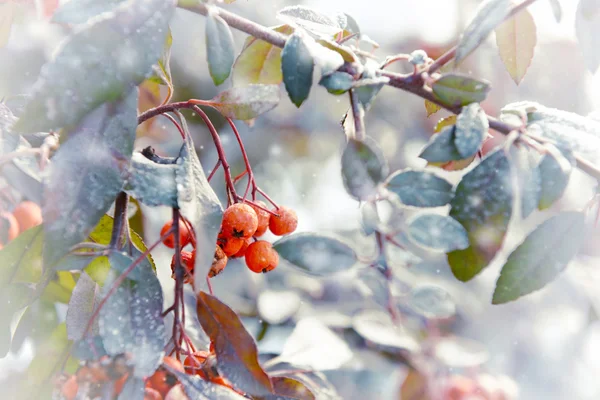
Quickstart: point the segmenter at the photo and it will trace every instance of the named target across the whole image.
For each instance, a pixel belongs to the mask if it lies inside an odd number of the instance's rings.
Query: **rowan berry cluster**
[[[0,250],[9,242],[17,237],[21,233],[42,223],[42,213],[41,209],[36,203],[29,201],[23,201],[16,206],[11,212],[4,211],[0,213]]]
[[[295,211],[290,208],[282,206],[269,210],[263,201],[255,201],[251,203],[236,203],[228,207],[224,213],[220,231],[218,235],[212,264],[208,276],[213,277],[222,272],[226,266],[229,258],[239,258],[244,257],[247,267],[255,273],[266,273],[276,268],[279,262],[279,256],[268,241],[258,239],[269,230],[275,235],[279,236],[291,233],[297,228],[298,219]],[[179,255],[181,264],[184,268],[184,283],[191,283],[193,279],[194,267],[196,255],[195,235],[189,223],[181,218],[179,225],[179,244],[182,249],[189,244],[193,245],[191,251],[181,250]],[[173,233],[167,236],[168,232],[172,231],[173,221],[168,221],[161,230],[161,236],[165,245],[171,248],[175,248],[175,238]],[[171,263],[172,275],[175,279],[175,269],[177,261],[176,255],[174,255]]]

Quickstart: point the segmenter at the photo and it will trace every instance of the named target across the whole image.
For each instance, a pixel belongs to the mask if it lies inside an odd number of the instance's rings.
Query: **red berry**
[[[191,355],[186,358],[183,364],[185,369],[186,373],[194,375],[199,374],[202,365],[206,359],[208,357],[209,353],[205,351],[197,351]]]
[[[239,238],[225,235],[221,232],[218,236],[217,240],[217,244],[221,247],[226,256],[231,256],[237,253],[240,249],[244,243],[244,239]]]
[[[245,254],[245,260],[248,268],[255,273],[267,272],[273,270],[277,265],[279,261],[279,257],[276,251],[272,247],[271,243],[264,241],[258,241],[249,245]]]
[[[211,278],[219,274],[223,271],[226,266],[228,259],[222,249],[218,246],[216,246],[213,261],[210,269],[208,275]]]
[[[195,249],[191,252],[185,251],[181,251],[180,256],[182,265],[184,269],[184,283],[191,283],[193,280],[194,267],[195,263],[196,251]],[[175,263],[176,259],[174,254],[171,263],[171,267],[172,273],[171,277],[174,279],[176,278],[175,273]]]
[[[6,212],[2,212],[0,215],[0,244],[6,244],[18,236],[19,232],[19,226],[17,220],[13,214]]]
[[[19,204],[12,212],[18,223],[19,228],[21,233],[22,232],[36,226],[40,225],[42,222],[42,211],[38,204],[30,201],[24,201]]]
[[[269,228],[273,234],[280,236],[291,233],[296,230],[298,222],[298,218],[296,212],[290,208],[283,206],[281,206],[277,209],[273,211],[278,214],[278,216],[271,214],[269,222]]]
[[[179,227],[180,247],[182,248],[191,242],[191,236],[186,224],[180,219]],[[170,248],[175,248],[175,237],[172,233],[164,239],[163,242],[164,245]],[[173,224],[173,221],[168,221],[162,228],[160,234],[162,238],[171,228]]]
[[[170,372],[161,366],[152,376],[148,378],[147,385],[152,388],[159,392],[161,396],[165,396],[168,392],[177,382],[176,377]],[[163,363],[180,372],[184,372],[184,369],[181,363],[176,359],[172,357],[166,356],[163,359]]]
[[[252,242],[252,240],[253,239],[249,238],[245,240],[244,240],[241,247],[238,252],[234,255],[231,257],[235,258],[239,258],[244,256],[248,247]]]
[[[254,235],[258,226],[258,218],[256,213],[253,208],[246,204],[242,203],[237,203],[227,208],[224,213],[222,224],[222,231],[225,236],[240,238],[248,238]]]
[[[251,205],[257,215],[258,221],[258,225],[256,231],[253,236],[258,237],[262,236],[267,230],[269,226],[269,222],[271,214],[265,210],[257,207],[253,205]],[[263,208],[267,209],[267,205],[264,202],[260,201],[255,201],[255,203]]]
[[[72,375],[64,382],[61,388],[61,393],[65,400],[74,400],[77,395],[79,385],[78,384],[77,379],[75,375]]]

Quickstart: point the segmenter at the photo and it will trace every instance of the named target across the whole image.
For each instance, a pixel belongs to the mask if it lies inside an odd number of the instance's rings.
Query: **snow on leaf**
[[[91,18],[106,12],[113,10],[125,2],[125,0],[106,0],[102,1],[94,0],[70,0],[57,9],[52,16],[51,21],[55,23],[74,24],[79,24],[84,23]]]
[[[66,316],[67,336],[69,340],[77,340],[82,339],[85,334],[85,330],[90,319],[93,313],[96,302],[98,286],[85,272],[81,274],[73,291],[69,303]],[[97,331],[97,326],[95,330]]]
[[[281,54],[281,65],[284,83],[287,92],[292,102],[298,107],[307,99],[312,85],[312,77],[315,63],[309,46],[305,41],[305,36],[296,31],[287,39]]]
[[[403,327],[395,325],[389,315],[383,312],[373,312],[373,310],[366,310],[353,317],[353,329],[370,344],[380,350],[395,355],[403,354],[403,355],[415,353],[419,351],[420,347],[417,341],[405,331]]]
[[[152,66],[161,56],[162,48],[168,29],[168,23],[175,8],[174,0],[130,0],[114,10],[103,14],[78,27],[73,34],[66,39],[57,51],[56,57],[44,65],[32,90],[32,96],[23,114],[15,126],[15,132],[31,133],[75,125],[88,113],[106,101],[114,101],[130,90],[131,86],[141,83],[152,72]]]
[[[175,177],[177,166],[174,164],[159,164],[152,161],[145,157],[140,152],[135,152],[132,157],[127,182],[124,190],[130,195],[140,202],[149,206],[155,206],[164,205],[169,207],[173,207],[177,206],[177,190]]]
[[[365,141],[361,141],[354,139],[349,139],[346,147],[343,152],[341,161],[342,167],[342,176],[344,185],[348,193],[357,200],[361,200],[369,197],[375,192],[377,185],[384,180],[388,173],[388,166],[381,150],[376,142],[369,137]]]
[[[226,22],[214,12],[209,11],[206,21],[206,32],[205,32],[207,52],[207,60],[210,74],[216,86],[222,84],[228,78],[235,59],[235,50],[232,32]]]
[[[496,28],[496,41],[500,54],[502,60],[507,70],[514,81],[518,85],[524,77],[532,61],[537,40],[536,25],[531,13],[527,9],[520,12],[516,15],[503,23]]]
[[[246,120],[250,120],[274,108],[278,105],[280,100],[279,87],[276,85],[251,84],[251,85],[240,87],[234,87],[228,90],[222,92],[206,103],[206,105],[213,107],[224,116],[234,119]]]
[[[453,141],[456,148],[463,158],[467,158],[475,155],[480,148],[488,134],[489,124],[486,114],[479,104],[475,103],[463,107],[457,118],[455,126],[454,139]]]
[[[235,312],[216,298],[204,292],[199,292],[197,302],[197,316],[204,330],[214,344],[217,361],[217,367],[222,376],[229,380],[235,387],[252,396],[259,396],[270,395],[273,391],[273,387],[269,377],[259,364],[256,344],[251,336],[246,330]]]
[[[385,185],[387,189],[397,194],[402,203],[409,206],[420,207],[437,207],[445,205],[449,203],[453,196],[452,184],[445,180],[429,172],[421,171],[406,170],[402,171],[398,171],[390,176],[386,181]]]
[[[408,238],[417,244],[426,248],[444,252],[450,252],[456,250],[462,250],[469,247],[469,241],[467,233],[463,226],[451,217],[433,214],[424,214],[416,217],[408,223]]]
[[[137,124],[137,89],[133,89],[125,99],[115,103],[106,103],[84,118],[80,124],[70,133],[70,137],[60,148],[54,156],[44,179],[44,201],[42,207],[46,240],[44,246],[44,260],[45,268],[51,267],[73,246],[86,238],[100,219],[109,208],[124,184],[124,174],[132,153]]]
[[[451,125],[444,128],[438,133],[432,136],[429,142],[421,152],[419,157],[424,159],[431,163],[443,163],[456,160],[460,160],[463,158],[454,144],[455,134],[455,126]]]
[[[195,151],[194,145],[185,120],[182,118],[182,125],[186,134],[185,142],[180,151],[176,171],[177,203],[182,216],[190,222],[195,234],[197,254],[194,269],[195,287],[198,291],[203,286],[213,260],[217,236],[220,228],[223,212],[221,204],[216,194],[208,182],[201,164]]]
[[[600,63],[600,54],[596,51],[600,45],[600,1],[596,0],[580,0],[577,7],[575,24],[576,30],[576,34],[579,45],[584,57],[585,64],[592,74],[596,72]]]
[[[525,148],[520,148],[512,147],[511,157],[517,178],[518,184],[518,188],[521,201],[521,218],[527,218],[538,206],[542,190],[542,179],[538,162],[532,152]]]
[[[510,11],[512,2],[511,0],[484,0],[479,6],[474,17],[465,30],[457,47],[455,59],[457,64],[459,63],[482,43],[487,37],[508,15]]]
[[[273,84],[277,85],[281,83],[283,79],[281,67],[281,53],[282,49],[269,43],[251,36],[246,39],[243,49],[235,61],[232,72],[232,78],[233,86],[243,86],[251,84]],[[272,28],[272,29],[280,33],[288,35],[293,32],[293,28],[288,25],[282,25]]]
[[[273,244],[273,248],[278,252],[281,257],[300,270],[312,275],[323,276],[348,269],[354,265],[357,260],[357,256],[355,252],[349,245],[337,238],[322,234],[300,233],[296,233],[280,239]]]
[[[314,34],[319,35],[332,36],[341,31],[347,26],[347,20],[342,20],[302,5],[296,5],[294,6],[289,6],[282,9],[277,13],[277,18],[286,23],[293,26],[299,26]]]
[[[354,91],[359,101],[363,106],[365,111],[368,111],[377,95],[384,85],[384,83],[376,81],[377,75],[377,71],[379,70],[379,66],[377,62],[368,58],[363,66],[364,70],[361,76],[360,85],[355,87]],[[361,84],[365,82],[373,82],[373,84]]]
[[[462,224],[469,236],[470,247],[463,250],[458,250],[448,253],[448,261],[455,276],[462,281],[467,281],[471,279],[487,266],[503,243],[512,213],[513,193],[510,163],[502,148],[488,155],[477,167],[464,176],[456,189],[455,195],[451,202],[450,216]]]
[[[144,396],[145,390],[145,381],[141,377],[131,376],[125,383],[121,392],[119,395],[118,400],[145,400],[146,397]]]
[[[492,302],[494,304],[500,304],[515,300],[523,296],[540,289],[556,278],[567,266],[570,261],[575,257],[585,238],[586,232],[584,228],[585,218],[584,214],[580,212],[564,212],[549,219],[536,228],[513,252],[507,260],[498,279]]]

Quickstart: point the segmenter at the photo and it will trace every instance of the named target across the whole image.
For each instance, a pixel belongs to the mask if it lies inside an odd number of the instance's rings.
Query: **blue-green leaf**
[[[245,86],[232,88],[222,92],[209,101],[207,105],[211,106],[221,113],[224,117],[228,117],[233,119],[250,120],[274,108],[279,104],[280,98],[279,86],[272,84],[253,84]]]
[[[403,204],[416,207],[436,207],[443,206],[449,203],[453,196],[452,184],[444,179],[437,176],[433,173],[422,171],[404,170],[406,171],[398,171],[390,176],[386,181],[386,185],[387,189],[397,194]]]
[[[103,14],[80,26],[62,45],[53,60],[44,65],[32,92],[32,96],[14,130],[18,132],[29,133],[46,131],[75,125],[86,115],[104,102],[116,100],[129,91],[131,87],[140,83],[151,73],[153,64],[160,58],[168,28],[168,23],[175,8],[175,2],[171,0],[130,0],[114,10]]]
[[[354,82],[354,78],[349,74],[345,72],[340,72],[336,71],[331,74],[324,76],[320,79],[319,84],[327,89],[329,93],[335,94],[337,95],[342,94],[352,88]]]
[[[455,132],[454,145],[463,158],[467,158],[474,155],[481,147],[487,135],[489,127],[489,123],[486,114],[479,104],[474,103],[464,107],[457,118],[455,126]]]
[[[229,77],[235,58],[235,50],[232,32],[226,22],[219,16],[215,13],[209,11],[206,21],[206,34],[207,58],[210,74],[216,86],[220,85]]]
[[[86,22],[91,18],[105,12],[113,10],[126,1],[124,0],[105,0],[101,1],[95,0],[70,0],[59,7],[52,16],[52,22],[56,23],[75,24],[80,24]]]
[[[573,165],[568,158],[564,156],[561,152],[556,150],[544,154],[539,164],[539,168],[541,183],[541,191],[539,199],[538,208],[541,210],[548,208],[556,201],[561,198],[568,184]],[[568,153],[568,157],[572,159],[572,156],[569,150],[563,150]]]
[[[487,94],[491,88],[489,83],[485,81],[476,79],[464,74],[452,73],[446,73],[432,84],[432,90],[434,95],[440,102],[449,107],[458,107],[467,105],[473,103],[479,103],[486,99]]]
[[[427,214],[418,216],[409,223],[407,232],[408,238],[417,244],[423,247],[438,251],[449,252],[456,250],[462,250],[469,247],[469,240],[468,235],[464,227],[451,217],[434,214]]]
[[[443,319],[451,317],[456,313],[456,306],[453,299],[447,291],[438,286],[432,285],[421,285],[412,289],[411,291],[409,304],[412,310],[425,317],[431,319]]]
[[[302,233],[287,236],[277,241],[273,244],[273,248],[278,252],[281,257],[296,267],[303,271],[313,275],[329,275],[340,271],[347,270],[355,264],[357,260],[357,256],[354,250],[347,244],[339,239],[322,234]]]
[[[353,139],[349,140],[343,153],[341,162],[342,166],[342,176],[344,185],[348,193],[355,198],[359,200],[366,199],[374,193],[378,184],[384,180],[388,173],[388,166],[384,156],[376,142],[369,138],[364,141],[360,141]]]
[[[312,77],[314,69],[314,60],[308,45],[301,34],[296,31],[288,38],[281,54],[282,60],[282,70],[285,87],[292,102],[298,107],[308,98],[312,84]]]
[[[500,304],[515,300],[522,296],[526,295],[540,289],[556,278],[567,266],[570,261],[575,257],[585,238],[585,231],[584,227],[585,219],[584,214],[579,212],[566,212],[555,216],[544,222],[528,235],[524,242],[515,249],[506,262],[497,281],[492,303]]]
[[[45,268],[51,267],[67,253],[72,246],[81,242],[90,234],[94,227],[110,207],[118,193],[122,190],[124,183],[124,175],[131,157],[137,128],[137,89],[133,89],[124,100],[113,103],[106,103],[87,116],[70,135],[69,139],[62,145],[53,158],[44,180],[44,195],[43,212],[45,237],[44,250],[44,260]]]
[[[511,156],[515,158],[513,164],[517,177],[518,185],[521,202],[521,217],[526,218],[537,208],[540,200],[542,185],[542,180],[538,163],[533,154],[529,149],[522,147],[513,147]]]
[[[448,254],[448,261],[455,276],[462,281],[470,280],[489,264],[503,243],[512,213],[513,193],[510,162],[502,148],[490,154],[477,166],[463,177],[456,189],[455,195],[451,203],[450,216],[462,224],[469,236],[470,248],[454,251]]]
[[[455,125],[444,127],[441,132],[432,136],[429,142],[422,151],[419,157],[424,159],[431,163],[443,163],[451,161],[464,159],[454,144],[455,134]]]

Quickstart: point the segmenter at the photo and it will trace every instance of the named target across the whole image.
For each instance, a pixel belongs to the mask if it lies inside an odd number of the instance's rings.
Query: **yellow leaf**
[[[251,84],[278,84],[282,82],[281,61],[281,53],[282,49],[264,41],[251,36],[246,41],[243,49],[237,58],[233,66],[232,77],[233,86],[245,86]],[[293,28],[288,25],[280,25],[271,29],[287,35],[293,33]]]
[[[536,26],[533,18],[529,11],[525,9],[512,18],[501,24],[496,30],[496,40],[499,50],[501,58],[508,72],[517,85],[521,82],[527,71],[532,61],[537,40],[536,30]]]
[[[441,130],[447,126],[454,125],[456,122],[457,117],[456,115],[453,115],[446,117],[439,120],[434,129],[434,133],[439,133]]]
[[[428,117],[434,114],[440,110],[442,108],[436,104],[431,102],[427,100],[425,100],[425,108],[427,112],[427,117]]]

